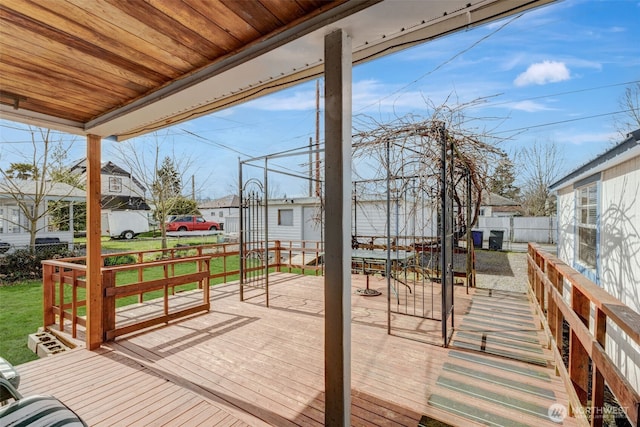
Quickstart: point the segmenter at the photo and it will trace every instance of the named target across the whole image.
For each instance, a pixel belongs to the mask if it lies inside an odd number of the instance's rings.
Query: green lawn
[[[38,358],[27,346],[27,335],[36,332],[43,322],[42,317],[42,286],[41,281],[30,281],[8,285],[0,286],[0,355],[14,365],[21,364]]]
[[[38,358],[27,346],[27,336],[37,331],[38,327],[42,326],[42,280],[35,280],[0,286],[0,355],[14,365],[18,365]],[[133,251],[151,249],[159,249],[161,245],[160,239],[135,239],[130,241],[103,239],[102,248],[110,250]],[[203,244],[214,243],[210,236],[170,239],[168,247],[174,247],[178,244]],[[137,271],[119,272],[116,278],[117,284],[121,285],[137,281]],[[162,268],[145,269],[145,280],[164,277]],[[185,263],[176,266],[175,275],[196,271],[194,263]],[[223,266],[223,259],[212,259],[210,268],[212,272],[222,272]],[[116,300],[118,307],[138,302],[137,295]],[[163,296],[163,290],[145,293],[144,297],[145,301]],[[227,266],[229,270],[236,269],[238,264],[238,256],[227,258]],[[198,285],[194,283],[177,287],[175,291],[193,289]],[[78,289],[78,299],[84,299],[84,290]],[[214,279],[211,284],[221,283],[224,279]],[[85,315],[84,308],[80,308],[79,315]],[[238,277],[229,277],[227,281],[236,280]],[[76,244],[83,242],[79,238]],[[69,290],[65,296],[70,296]]]
[[[42,280],[35,280],[0,286],[0,356],[6,359],[12,364],[17,365],[36,359],[36,355],[27,348],[27,336],[37,331],[38,327],[42,326]],[[135,239],[130,241],[112,240],[104,239],[103,244],[103,249],[127,251],[133,251],[149,249],[160,249],[160,239]],[[169,240],[169,246],[174,247],[178,244],[201,244],[212,243],[209,236]],[[125,271],[117,274],[116,280],[118,286],[138,281],[137,271]],[[158,267],[146,269],[144,275],[145,281],[163,277],[163,268]],[[179,275],[195,271],[195,263],[184,263],[175,266],[175,274]],[[223,258],[211,259],[210,270],[215,273],[223,271]],[[137,295],[116,300],[117,307],[139,302]],[[239,256],[229,256],[227,260],[227,270],[237,270]],[[145,301],[163,296],[163,290],[144,293]],[[198,285],[194,283],[177,287],[175,291],[193,289]],[[65,300],[70,302],[70,286],[66,286]],[[223,278],[211,279],[211,285],[222,283]],[[84,289],[78,289],[78,299],[84,299]],[[78,315],[85,315],[84,307],[80,307]],[[227,277],[227,281],[238,280],[237,276]],[[300,270],[294,269],[293,273],[300,273]]]

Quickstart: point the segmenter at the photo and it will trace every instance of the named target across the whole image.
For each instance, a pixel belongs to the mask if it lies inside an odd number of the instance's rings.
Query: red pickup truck
[[[220,230],[220,224],[214,221],[206,221],[202,216],[182,215],[174,218],[170,221],[166,223],[166,231],[189,231],[212,230]]]

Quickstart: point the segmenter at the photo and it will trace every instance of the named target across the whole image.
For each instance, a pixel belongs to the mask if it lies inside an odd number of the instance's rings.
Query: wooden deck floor
[[[122,338],[103,347],[99,352],[77,350],[18,366],[22,378],[20,390],[23,394],[54,394],[92,425],[320,426],[324,423],[323,278],[280,274],[272,282],[270,308],[266,308],[261,295],[240,303],[237,284],[214,286],[211,293],[212,312]],[[455,330],[449,349],[427,342],[439,342],[440,322],[397,314],[392,315],[393,332],[387,335],[387,296],[367,297],[352,295],[352,424],[358,426],[417,426],[423,415],[454,425],[558,426],[547,416],[551,404],[568,402],[562,381],[554,375],[550,352],[542,345],[545,339],[526,295],[478,290],[467,296],[463,287],[456,287]],[[371,286],[385,292],[383,280],[372,279]],[[354,276],[353,287],[364,287],[362,276]],[[574,418],[565,418],[563,426],[577,425]]]

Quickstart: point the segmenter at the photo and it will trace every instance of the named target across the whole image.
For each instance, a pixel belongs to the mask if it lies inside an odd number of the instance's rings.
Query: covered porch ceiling
[[[462,29],[481,24],[548,3],[554,0],[161,0],[60,0],[41,2],[30,0],[0,0],[0,118],[49,128],[71,133],[123,140],[208,114],[322,75],[324,71],[324,36],[337,28],[344,29],[352,39],[353,64],[361,63]]]

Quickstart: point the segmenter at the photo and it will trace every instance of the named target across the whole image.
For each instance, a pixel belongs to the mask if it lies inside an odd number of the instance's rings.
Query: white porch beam
[[[337,30],[325,36],[325,210],[326,214],[325,229],[325,372],[325,426],[349,426],[351,409],[351,251],[351,117],[352,75],[351,40],[344,30]]]

